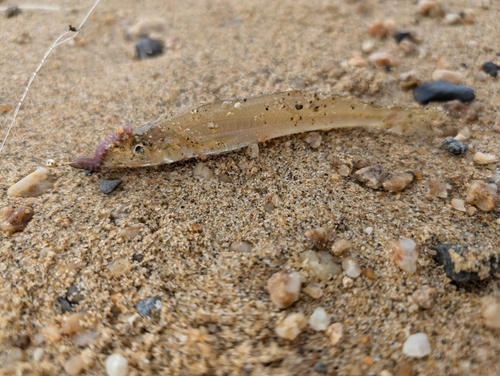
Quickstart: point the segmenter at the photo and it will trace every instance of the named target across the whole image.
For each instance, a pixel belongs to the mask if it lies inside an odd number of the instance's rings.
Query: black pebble
[[[142,317],[146,317],[150,316],[156,312],[157,314],[161,308],[161,299],[159,296],[155,296],[155,297],[143,299],[138,302],[137,307],[136,305],[137,310]]]
[[[69,287],[66,293],[66,299],[72,304],[77,304],[81,302],[85,297],[81,292],[81,289],[76,285],[71,285],[73,286]]]
[[[19,7],[15,6],[10,6],[12,7],[8,7],[5,11],[5,14],[7,18],[11,18],[16,16],[20,14],[21,13],[21,9]]]
[[[16,340],[14,343],[14,346],[24,350],[30,345],[31,341],[29,335],[25,334],[21,334]]]
[[[163,52],[163,42],[147,37],[140,40],[135,46],[138,58],[142,60],[150,58],[158,55]]]
[[[463,154],[467,151],[468,147],[466,144],[460,141],[455,139],[452,137],[448,137],[442,141],[442,145],[444,149],[445,149],[452,154],[458,156]]]
[[[399,32],[394,35],[394,37],[395,39],[398,44],[403,40],[407,38],[411,38],[411,33],[409,32]]]
[[[102,179],[100,182],[99,187],[100,191],[105,194],[110,194],[117,187],[122,183],[122,180],[116,179]]]
[[[477,272],[471,271],[465,271],[455,272],[455,264],[450,254],[450,249],[454,249],[456,253],[463,257],[465,260],[467,257],[467,246],[450,243],[442,243],[444,244],[439,244],[433,247],[437,252],[435,259],[438,264],[443,265],[445,272],[449,278],[456,282],[466,282],[479,280],[479,276]],[[490,260],[490,275],[497,272],[500,268],[500,256],[496,257],[492,256]]]
[[[433,82],[429,82],[418,86],[413,90],[414,97],[417,102],[421,104],[426,104],[430,102],[441,102],[445,101],[458,100],[462,102],[468,102],[473,100],[475,96],[473,89],[462,85],[457,85],[445,82],[437,81]]]
[[[487,62],[482,65],[482,67],[483,71],[493,77],[497,77],[497,73],[500,68],[500,66],[497,65],[492,62]]]
[[[133,261],[142,262],[144,258],[144,256],[140,253],[135,253],[133,256]]]
[[[62,313],[71,312],[72,312],[72,308],[71,304],[67,299],[62,297],[58,297],[57,300],[61,307]]]
[[[316,362],[314,366],[314,370],[321,373],[325,373],[327,372],[327,368],[325,364],[322,362]]]

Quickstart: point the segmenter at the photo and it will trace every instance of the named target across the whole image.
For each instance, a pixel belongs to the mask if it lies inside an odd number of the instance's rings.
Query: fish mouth
[[[97,145],[93,157],[89,156],[76,157],[69,165],[72,167],[89,171],[94,171],[99,169],[102,167],[107,155],[111,149],[118,146],[131,137],[134,133],[134,128],[129,125],[122,125],[115,132],[109,135]]]

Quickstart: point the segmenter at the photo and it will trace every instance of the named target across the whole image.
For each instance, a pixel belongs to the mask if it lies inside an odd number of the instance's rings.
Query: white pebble
[[[45,353],[45,350],[43,349],[44,348],[38,347],[34,350],[33,354],[33,358],[34,362],[39,362],[43,357]]]
[[[426,356],[431,353],[431,349],[429,341],[427,335],[424,333],[417,333],[409,336],[403,345],[403,353],[408,356],[412,357],[421,358]]]
[[[500,329],[500,298],[492,296],[485,296],[481,298],[482,311],[483,321],[484,325],[490,328],[496,329]]]
[[[195,165],[193,172],[193,176],[196,178],[202,179],[206,181],[208,181],[212,178],[214,174],[213,171],[202,162],[200,162]]]
[[[312,314],[309,319],[309,324],[313,330],[318,331],[325,331],[330,323],[330,315],[328,315],[324,308],[320,307],[317,307]]]
[[[331,251],[335,256],[339,256],[343,254],[343,253],[351,248],[352,248],[352,244],[349,240],[345,239],[338,239],[332,246]]]
[[[480,152],[476,152],[473,158],[474,162],[481,165],[494,163],[496,160],[496,156],[492,154],[488,154]]]
[[[309,132],[306,136],[304,140],[305,142],[311,146],[311,148],[315,149],[319,147],[321,144],[322,140],[322,136],[317,132]]]
[[[342,267],[348,277],[350,277],[354,279],[358,277],[361,273],[361,269],[357,260],[353,257],[346,257],[342,262]]]
[[[328,280],[332,276],[341,274],[342,270],[340,266],[336,263],[333,257],[330,253],[324,251],[322,252],[315,252],[310,250],[302,253],[301,257],[303,261],[303,264],[305,264],[314,276],[324,281]]]
[[[271,298],[271,301],[279,308],[283,309],[288,307],[296,301],[298,300],[301,287],[301,278],[300,273],[296,272],[287,273],[284,269],[282,271],[274,274],[267,280],[267,288]]]
[[[465,201],[460,199],[452,199],[451,201],[451,205],[454,209],[459,211],[466,212]]]
[[[128,362],[126,358],[120,354],[116,353],[109,356],[106,360],[106,371],[109,376],[124,376],[128,375],[129,369]]]
[[[342,284],[344,288],[348,289],[353,287],[354,283],[353,279],[347,276],[344,276],[342,280]]]
[[[275,330],[276,334],[280,337],[289,340],[293,340],[300,334],[307,324],[307,321],[303,313],[297,312],[299,313],[294,313],[288,316],[282,321],[278,324]]]
[[[341,323],[337,322],[338,323],[334,323],[327,328],[326,333],[332,346],[339,344],[343,339],[343,326]]]
[[[303,290],[304,292],[314,299],[317,299],[323,296],[323,290],[320,285],[316,284],[308,284]]]
[[[418,250],[414,241],[410,239],[403,239],[399,240],[393,240],[388,243],[385,248],[389,253],[391,258],[402,270],[411,275],[411,274],[415,273],[417,266]]]
[[[416,290],[412,295],[413,300],[418,304],[418,306],[424,309],[428,309],[432,307],[434,304],[436,292],[435,288],[434,288],[430,286],[422,286],[422,287]]]
[[[461,23],[461,18],[459,14],[453,13],[447,13],[445,16],[443,21],[445,24],[454,25]]]
[[[47,191],[53,188],[55,179],[47,168],[41,167],[32,173],[28,175],[9,188],[7,191],[7,195],[11,197],[37,197],[43,194]]]
[[[399,62],[396,57],[388,53],[384,52],[376,52],[372,54],[371,54],[368,59],[374,65],[384,67],[390,67],[395,66],[399,64]]]

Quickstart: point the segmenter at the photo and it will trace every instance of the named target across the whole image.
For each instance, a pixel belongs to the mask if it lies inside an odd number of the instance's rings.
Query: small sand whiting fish
[[[315,93],[299,91],[288,91],[249,98],[214,102],[178,112],[148,123],[136,129],[127,125],[121,127],[98,144],[93,157],[78,157],[69,164],[73,167],[92,171],[101,168],[126,168],[158,165],[176,162],[181,160],[231,151],[256,143],[287,135],[319,130],[327,130],[335,128],[354,127],[379,128],[404,134],[419,132],[430,134],[433,123],[439,122],[443,114],[437,109],[408,109],[397,107],[380,107],[333,95],[320,95]]]

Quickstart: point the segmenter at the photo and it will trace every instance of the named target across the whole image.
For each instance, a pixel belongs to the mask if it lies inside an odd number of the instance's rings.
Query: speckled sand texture
[[[485,61],[499,62],[498,24],[500,4],[497,0],[441,1],[445,13],[463,14],[453,26],[438,18],[419,15],[414,1],[340,0],[232,1],[228,0],[146,1],[103,0],[76,40],[56,48],[35,80],[5,149],[0,155],[0,206],[32,206],[35,215],[23,233],[0,233],[0,374],[24,375],[105,374],[107,358],[126,360],[129,375],[432,375],[500,375],[500,329],[485,327],[481,313],[481,296],[500,296],[499,277],[455,286],[433,259],[432,246],[443,242],[467,245],[480,261],[500,251],[500,206],[485,213],[466,203],[466,213],[451,207],[451,199],[465,199],[470,182],[491,176],[499,164],[478,165],[472,161],[476,151],[500,157],[499,80],[478,72]],[[178,109],[208,101],[270,93],[293,88],[355,97],[374,104],[418,107],[410,92],[401,88],[399,74],[414,70],[423,83],[439,68],[462,73],[462,84],[474,88],[478,118],[470,121],[450,120],[451,125],[468,128],[468,153],[456,157],[439,146],[444,136],[431,139],[355,129],[323,132],[320,147],[312,148],[300,134],[262,144],[257,157],[244,150],[204,160],[210,180],[192,176],[197,160],[166,166],[128,170],[101,171],[88,176],[82,171],[63,166],[51,171],[57,178],[54,189],[36,198],[8,198],[7,189],[51,158],[59,162],[91,153],[98,142],[122,123],[137,126]],[[93,1],[46,0],[43,5],[58,5],[62,10],[24,10],[12,19],[0,14],[0,109],[1,135],[10,121],[15,107],[30,76],[52,41],[70,24],[77,26]],[[302,252],[315,249],[305,231],[321,227],[327,229],[326,252],[337,239],[349,239],[353,247],[334,259],[340,264],[345,257],[356,257],[363,271],[356,279],[342,274],[321,282],[302,261]],[[362,185],[345,169],[358,161],[383,165],[391,177],[412,170],[422,175],[401,193],[394,194]],[[134,58],[136,39],[126,39],[126,30],[140,20],[162,20],[165,29],[156,33],[165,43],[165,54],[143,62]],[[303,288],[297,301],[283,311],[273,304],[266,288],[268,278],[284,269],[301,273]],[[294,341],[277,337],[275,330],[279,322],[291,314],[302,313],[307,321],[316,308],[324,308],[335,327],[326,332],[313,330],[308,323]],[[391,261],[384,248],[391,240],[411,238],[419,248],[417,271],[410,277]],[[416,51],[408,53],[391,38],[371,36],[366,28],[377,20],[417,35]],[[403,354],[403,343],[414,333],[426,333],[430,343],[430,355],[417,359]],[[373,52],[387,52],[400,62],[388,70],[368,63],[367,42],[373,42]],[[411,294],[425,285],[434,288],[434,301],[430,309],[419,308]],[[429,200],[428,185],[433,180],[449,186],[447,197]],[[99,192],[99,181],[104,178],[124,181],[109,196]],[[136,306],[142,299],[155,298],[141,305],[141,317]],[[4,0],[0,7],[16,4],[10,0]]]

